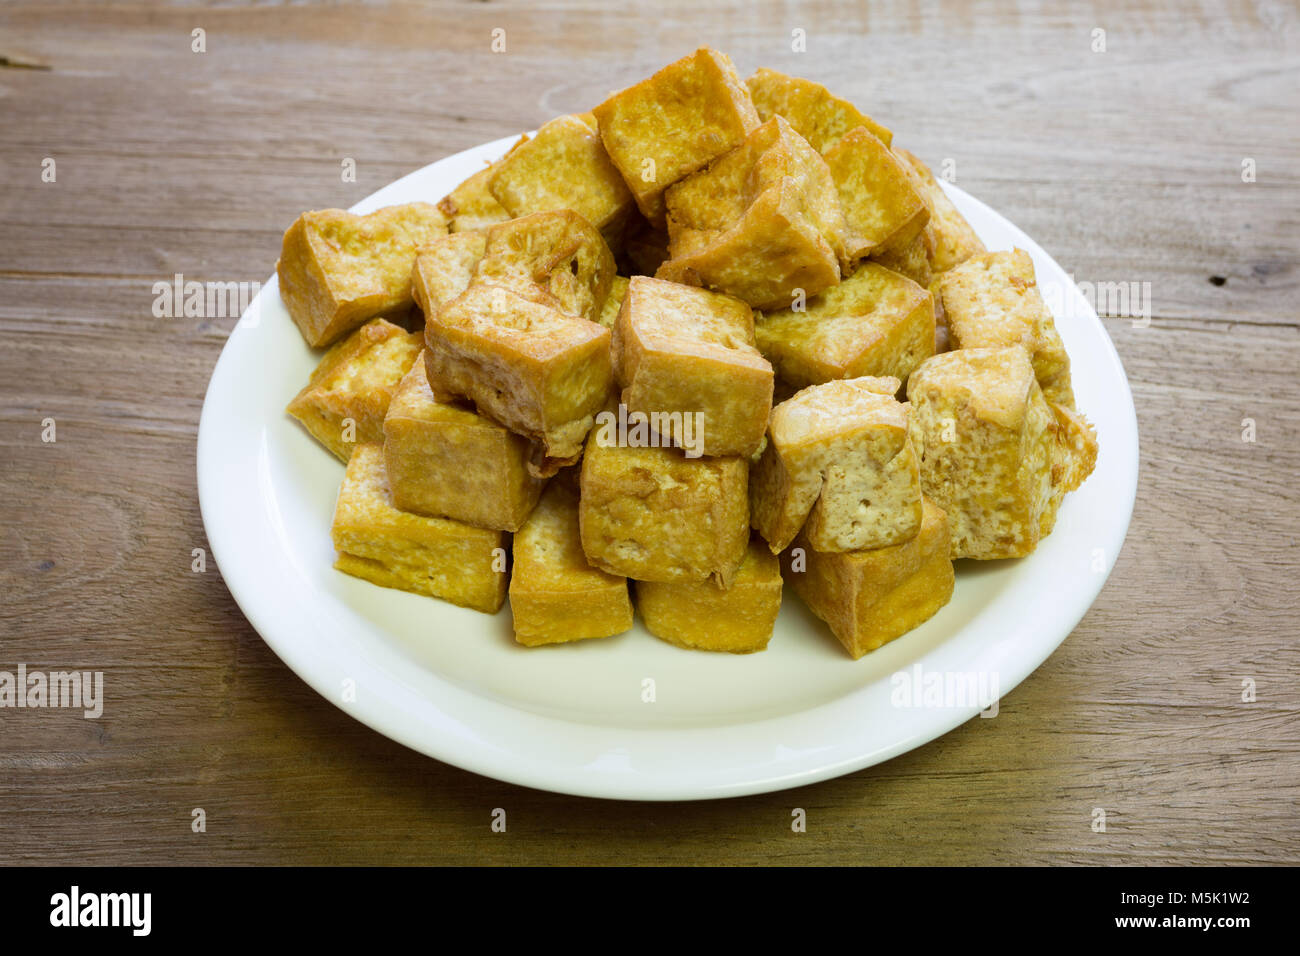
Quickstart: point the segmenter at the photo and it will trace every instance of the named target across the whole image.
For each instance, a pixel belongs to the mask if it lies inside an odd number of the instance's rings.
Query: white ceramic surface
[[[1030,673],[1065,639],[1098,595],[1121,547],[1135,500],[1138,454],[1135,412],[1122,365],[1100,321],[1057,263],[1018,228],[974,198],[945,183],[949,195],[992,250],[1019,247],[1030,252],[1068,348],[1079,406],[1097,426],[1101,449],[1097,469],[1081,489],[1066,499],[1053,534],[1027,560],[959,564],[955,598],[927,624],[854,663],[789,589],[768,651],[744,657],[678,650],[637,627],[621,637],[529,650],[512,641],[509,606],[491,617],[428,598],[378,587],[335,571],[328,527],[343,466],[282,411],[318,361],[286,314],[273,277],[234,329],[214,370],[203,407],[198,444],[198,482],[202,514],[212,553],[233,596],[270,647],[322,696],[386,736],[440,760],[499,779],[548,790],[601,797],[663,800],[725,797],[798,786],[857,770],[919,746],[974,716],[981,705],[899,706],[904,681],[896,674],[980,675],[1003,695]],[[515,140],[508,137],[439,161],[389,185],[353,207],[358,213],[405,201],[437,200]],[[356,701],[344,702],[344,687],[354,681]]]

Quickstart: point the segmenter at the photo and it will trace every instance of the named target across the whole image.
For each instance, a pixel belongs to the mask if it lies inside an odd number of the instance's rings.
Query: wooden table
[[[593,863],[1295,863],[1300,857],[1300,647],[1296,638],[1300,339],[1296,317],[1300,76],[1294,5],[1280,3],[1051,5],[943,3],[653,3],[626,8],[570,2],[213,6],[150,1],[120,6],[18,1],[0,6],[0,596],[0,668],[104,670],[109,701],[100,721],[58,710],[0,710],[0,862],[155,863]],[[589,106],[703,42],[729,51],[745,74],[760,64],[818,79],[862,105],[933,166],[954,159],[958,183],[1020,224],[1082,282],[1150,282],[1151,323],[1105,318],[1132,381],[1142,437],[1140,489],[1129,538],[1103,594],[1060,651],[1003,701],[997,720],[978,720],[887,764],[800,790],[719,802],[649,805],[574,799],[501,784],[416,755],[355,722],[300,683],[248,626],[214,568],[193,574],[191,549],[207,547],[195,497],[195,438],[205,385],[233,321],[154,317],[154,281],[261,281],[272,269],[283,229],[302,209],[349,205],[398,176],[453,152]],[[508,833],[490,832],[495,807],[508,808]],[[793,807],[807,810],[807,833],[791,833]],[[342,158],[356,159],[356,183],[341,182]],[[805,30],[807,53],[792,52],[793,30]],[[506,52],[490,51],[495,28],[505,29]],[[1094,807],[1106,810],[1106,832],[1093,831]],[[196,807],[206,811],[206,833],[191,829]],[[42,441],[44,419],[55,419],[56,442]],[[1256,700],[1242,702],[1244,678],[1254,679]]]

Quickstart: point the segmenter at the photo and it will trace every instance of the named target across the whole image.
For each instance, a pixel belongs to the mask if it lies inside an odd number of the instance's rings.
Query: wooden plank
[[[61,712],[0,711],[0,862],[363,863],[1295,863],[1300,856],[1300,661],[1295,642],[1300,326],[1295,319],[1299,60],[1286,7],[1232,2],[1186,6],[1147,0],[1124,9],[994,4],[665,3],[628,8],[570,2],[211,7],[154,1],[107,9],[68,2],[0,6],[0,455],[0,666],[103,669],[109,701],[98,722]],[[1142,440],[1141,476],[1131,532],[1103,594],[1059,651],[984,719],[880,766],[801,790],[713,803],[648,805],[578,800],[500,784],[419,756],[377,735],[319,697],[283,666],[245,621],[214,567],[192,573],[190,548],[207,547],[195,495],[194,443],[205,385],[233,321],[154,318],[151,284],[179,272],[199,281],[260,281],[271,273],[283,228],[303,208],[351,204],[385,183],[442,156],[588,106],[703,41],[728,49],[744,72],[760,64],[813,77],[857,100],[932,164],[954,158],[958,183],[1017,222],[1081,280],[1150,282],[1153,319],[1145,329],[1120,316],[1105,320],[1134,388]],[[193,26],[208,30],[208,54],[188,51]],[[58,418],[59,443],[39,441],[44,416]],[[359,182],[340,181],[341,157],[358,159]],[[492,808],[508,809],[508,834],[489,831]],[[489,52],[490,29],[506,28],[508,53]],[[809,832],[791,833],[790,808],[807,809]],[[191,833],[190,810],[208,811],[208,833]],[[57,158],[58,182],[40,182],[43,157]],[[790,52],[794,28],[807,30],[809,54]],[[1105,54],[1089,50],[1096,26],[1108,30]],[[1091,832],[1094,807],[1107,810],[1108,832]],[[1241,702],[1241,679],[1257,681],[1258,700]],[[1241,181],[1241,160],[1256,160],[1256,182]],[[1255,420],[1256,441],[1241,440],[1245,418]]]

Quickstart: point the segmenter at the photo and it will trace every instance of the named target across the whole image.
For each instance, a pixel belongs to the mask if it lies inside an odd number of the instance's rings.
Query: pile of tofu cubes
[[[893,145],[891,132],[819,84],[763,69],[743,82],[726,55],[702,48],[585,113],[555,118],[439,201],[388,207],[365,216],[334,210],[306,212],[285,233],[278,272],[280,296],[309,345],[329,350],[287,410],[346,465],[331,531],[341,572],[493,614],[509,599],[518,643],[533,646],[617,635],[633,627],[635,605],[650,633],[682,647],[747,653],[767,647],[787,582],[855,659],[926,621],[951,599],[955,559],[1021,558],[1051,531],[1063,496],[1088,477],[1098,452],[1093,429],[1074,407],[1068,359],[1024,251],[988,252],[921,161]]]

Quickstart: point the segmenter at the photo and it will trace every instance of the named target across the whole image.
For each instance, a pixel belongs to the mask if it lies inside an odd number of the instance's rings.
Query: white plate
[[[1030,251],[1069,350],[1078,403],[1097,427],[1101,449],[1097,469],[1081,490],[1067,497],[1053,534],[1027,560],[960,564],[954,600],[923,626],[855,663],[789,589],[768,651],[746,657],[685,651],[657,640],[641,628],[615,638],[529,650],[513,644],[508,604],[493,618],[422,596],[381,588],[334,571],[329,527],[343,466],[283,412],[318,360],[286,315],[273,277],[234,329],[215,368],[203,407],[198,444],[198,487],[206,534],[225,581],[246,616],[274,651],[318,693],[384,735],[440,760],[506,781],[559,792],[602,797],[664,800],[726,797],[803,785],[866,767],[919,746],[974,716],[984,701],[932,700],[930,706],[899,706],[907,676],[980,675],[1002,695],[1019,683],[1065,639],[1097,596],[1122,545],[1134,502],[1138,455],[1135,412],[1122,365],[1100,321],[1057,264],[1017,227],[957,188],[947,191],[991,249],[1019,247]],[[515,140],[508,137],[438,161],[380,190],[353,208],[359,212],[414,200],[436,201]]]

